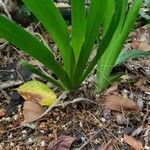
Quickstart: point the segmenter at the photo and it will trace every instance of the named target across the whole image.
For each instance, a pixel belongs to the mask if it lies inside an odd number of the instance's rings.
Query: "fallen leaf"
[[[142,143],[139,141],[138,141],[132,137],[127,135],[124,135],[124,139],[123,137],[124,142],[125,142],[133,148],[133,149],[138,150],[144,150]]]
[[[150,51],[150,44],[148,44],[148,43],[143,41],[142,43],[141,41],[138,47],[138,49],[140,49],[144,51]]]
[[[42,106],[37,103],[30,101],[26,101],[24,102],[23,111],[23,115],[25,119],[26,122],[31,122],[41,116],[43,112],[43,110]]]
[[[104,144],[101,145],[103,146],[100,146],[98,150],[113,150],[113,144],[112,146],[113,142],[113,139],[111,139],[108,143]]]
[[[56,94],[45,84],[36,80],[32,80],[34,81],[30,81],[20,86],[17,90],[20,95],[26,100],[34,101],[34,102],[38,103],[43,106],[48,106],[52,104],[56,99]]]
[[[6,115],[5,111],[2,109],[0,109],[0,117],[2,117]]]
[[[106,90],[104,94],[107,95],[108,95],[116,91],[117,91],[118,87],[118,84],[116,83],[114,83],[111,87]]]
[[[109,96],[108,96],[104,104],[108,108],[111,110],[117,111],[121,112],[123,110],[121,109],[126,110],[138,111],[139,109],[137,105],[131,100],[127,98],[123,98],[119,96],[111,95]]]
[[[57,138],[59,139],[51,141],[48,146],[48,149],[46,150],[70,150],[71,146],[73,142],[76,138],[71,137],[69,136],[65,136],[63,135],[59,137]]]

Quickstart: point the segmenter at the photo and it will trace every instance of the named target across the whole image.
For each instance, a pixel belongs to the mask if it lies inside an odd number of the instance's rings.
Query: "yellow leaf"
[[[30,81],[22,85],[18,88],[17,89],[18,93],[26,100],[28,100],[38,103],[43,106],[48,106],[52,104],[56,99],[56,94],[45,84],[41,82],[36,80],[31,80],[33,81]]]

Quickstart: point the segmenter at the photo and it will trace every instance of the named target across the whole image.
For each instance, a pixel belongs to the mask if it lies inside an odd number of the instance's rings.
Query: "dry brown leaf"
[[[54,140],[50,142],[48,147],[47,150],[70,150],[72,144],[75,139],[75,138],[69,136],[65,136],[63,135],[57,138],[59,139],[55,140]]]
[[[5,111],[2,109],[0,109],[0,117],[2,117],[6,115]]]
[[[124,135],[124,140],[123,138],[124,142],[125,142],[133,148],[133,149],[138,150],[144,150],[142,143],[139,141],[138,141],[132,137],[127,135]]]
[[[108,95],[116,91],[117,91],[118,87],[118,84],[116,83],[114,84],[109,88],[106,90],[104,94],[107,95]]]
[[[23,110],[23,114],[26,122],[30,122],[36,119],[41,116],[42,112],[43,114],[43,109],[41,105],[37,103],[30,101],[25,101],[24,103]]]
[[[105,103],[103,104],[107,106],[106,107],[110,109],[111,110],[117,111],[121,112],[123,110],[121,109],[126,110],[138,111],[139,109],[137,105],[131,100],[127,98],[123,98],[119,96],[111,95],[109,96],[108,96]]]
[[[100,146],[98,150],[113,150],[113,144],[112,146],[113,142],[113,139],[111,139],[108,143],[104,144],[101,145],[103,146]]]
[[[138,49],[140,49],[144,51],[150,51],[150,44],[146,43],[148,42],[143,41],[142,43],[141,41],[138,47]]]

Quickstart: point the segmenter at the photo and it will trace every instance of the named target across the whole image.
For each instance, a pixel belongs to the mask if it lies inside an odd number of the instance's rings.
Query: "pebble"
[[[13,116],[14,120],[17,120],[19,116],[17,114]]]
[[[10,135],[9,134],[8,139],[12,139],[13,138],[13,134],[11,132]]]
[[[83,127],[83,123],[81,122],[79,122],[79,125],[82,129]]]
[[[10,122],[11,120],[11,118],[9,117],[5,117],[7,118],[2,118],[3,122],[4,121]]]
[[[144,149],[146,150],[150,150],[150,146],[145,145]]]
[[[45,141],[41,141],[41,145],[43,148],[46,144]]]
[[[123,134],[131,135],[130,134],[136,129],[129,127],[127,127],[122,130]]]
[[[10,142],[10,146],[13,147],[14,145],[14,143],[12,142]]]
[[[126,124],[126,120],[124,118],[122,114],[117,114],[116,117],[116,122],[120,125],[125,125]]]
[[[34,142],[32,137],[30,137],[27,142],[27,144],[32,144]]]
[[[102,123],[103,122],[106,122],[106,119],[105,118],[101,118]]]

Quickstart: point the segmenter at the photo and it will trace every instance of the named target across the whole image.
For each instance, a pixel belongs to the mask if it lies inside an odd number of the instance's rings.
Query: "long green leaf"
[[[31,56],[39,61],[54,72],[60,79],[65,85],[67,87],[72,85],[67,85],[71,82],[68,82],[69,79],[67,74],[57,61],[55,59],[51,51],[40,42],[39,41],[39,40],[34,37],[29,33],[19,26],[5,17],[0,15],[0,38],[4,38]]]
[[[114,12],[115,4],[115,0],[109,0],[107,4],[107,6],[105,10],[105,13],[103,19],[103,20],[104,34],[105,35],[110,25],[112,17]]]
[[[144,56],[150,56],[150,52],[143,51],[141,50],[137,50],[135,49],[131,51],[126,50],[128,49],[123,49],[119,55],[119,56],[116,61],[114,66],[115,66],[119,65],[123,63],[127,60],[131,58],[136,58]]]
[[[103,19],[104,11],[105,8],[107,3],[107,0],[92,0],[91,3],[88,15],[87,14],[86,31],[85,41],[83,46],[79,57],[79,61],[77,63],[76,70],[74,75],[74,79],[75,83],[73,83],[77,85],[81,82],[82,78],[81,74],[83,74],[85,68],[88,61],[89,55],[91,54],[92,48],[99,32],[98,32]]]
[[[120,19],[120,22],[114,35],[110,44],[108,48],[102,57],[99,63],[98,64],[98,71],[102,73],[97,76],[98,87],[99,86],[97,89],[99,89],[101,92],[105,87],[106,82],[107,84],[107,79],[108,79],[114,65],[122,48],[123,44],[125,41],[130,31],[135,19],[141,5],[142,0],[136,0],[134,1],[132,6],[129,10],[127,17],[126,18],[125,12],[127,5],[127,4],[126,0],[123,0],[123,5],[121,13],[122,15]],[[124,24],[124,22],[125,18],[126,20]]]
[[[115,32],[121,17],[121,13],[120,13],[122,9],[122,0],[116,0],[115,5],[115,10],[113,15],[112,18],[110,25],[104,37],[99,45],[98,50],[97,48],[97,53],[96,55],[90,64],[85,71],[83,77],[82,76],[82,81],[84,80],[91,71],[98,61],[102,56],[104,52],[105,52],[109,45],[112,39],[113,35]]]
[[[40,21],[48,31],[50,34],[50,35],[56,43],[60,51],[64,62],[64,66],[69,75],[70,75],[73,65],[75,65],[75,60],[73,51],[70,45],[69,39],[69,35],[67,30],[67,26],[64,20],[59,11],[55,6],[53,0],[23,0],[23,1],[31,10],[34,14]]]
[[[71,12],[72,18],[71,16],[72,24],[72,41],[71,41],[74,52],[75,53],[76,61],[78,61],[78,59],[83,43],[85,39],[86,22],[86,18],[85,17],[86,13],[85,6],[85,0],[71,0]]]
[[[122,28],[126,15],[127,4],[127,0],[124,0],[120,1],[120,2],[122,6],[122,8],[120,12],[121,16],[115,32],[110,43],[109,44],[108,48],[106,50],[99,61],[97,67],[97,71],[98,69],[96,77],[97,81],[97,89],[103,89],[103,88],[106,84],[108,81],[109,76],[111,71],[113,67],[113,62],[116,57],[118,57],[119,51],[120,53],[120,49],[119,45],[117,48],[116,44],[117,42],[120,43],[117,41],[120,41],[121,35],[120,36]]]

